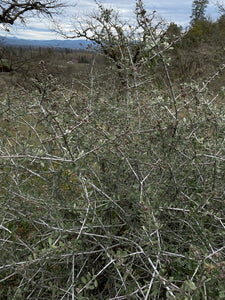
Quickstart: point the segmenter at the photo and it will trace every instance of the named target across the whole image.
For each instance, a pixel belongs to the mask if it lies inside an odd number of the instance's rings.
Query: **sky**
[[[169,23],[173,22],[185,28],[189,25],[190,20],[190,16],[192,12],[192,0],[143,0],[146,10],[150,12],[154,10],[165,20]],[[9,33],[0,28],[0,35],[5,36],[14,36],[19,38],[40,40],[60,38],[52,29],[52,24],[46,19],[36,17],[36,18],[27,19],[26,28],[19,23],[16,23],[13,27],[9,27],[10,32]],[[64,28],[69,28],[74,20],[78,20],[93,12],[93,10],[97,8],[94,0],[64,0],[64,2],[73,4],[73,7],[68,7],[57,20]],[[102,0],[101,3],[108,7],[118,10],[122,17],[128,20],[132,20],[134,9],[135,11],[135,0]],[[206,14],[214,19],[218,18],[218,10],[215,4],[217,2],[213,0],[209,2]]]

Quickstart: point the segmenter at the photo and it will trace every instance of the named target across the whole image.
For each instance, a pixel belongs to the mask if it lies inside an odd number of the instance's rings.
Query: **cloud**
[[[38,40],[42,40],[55,39],[56,37],[54,32],[49,31],[45,30],[46,31],[36,30],[32,30],[28,29],[24,32],[25,31],[18,31],[17,33],[17,37],[20,38],[25,39]]]
[[[150,11],[156,10],[158,14],[162,16],[167,22],[174,22],[185,27],[189,26],[191,11],[192,13],[192,0],[144,0],[144,5],[147,10]],[[51,39],[56,37],[56,35],[51,29],[52,24],[48,23],[47,20],[35,18],[30,18],[27,23],[27,27],[24,27],[19,23],[10,28],[11,34],[18,37],[38,39]],[[73,5],[65,10],[60,17],[58,15],[58,21],[66,30],[70,29],[72,23],[76,24],[83,16],[84,20],[86,15],[90,15],[93,11],[97,9],[97,6],[93,0],[77,0],[76,5],[74,5],[74,0],[65,0],[67,3]],[[101,3],[105,6],[118,10],[120,15],[124,18],[130,20],[134,17],[135,5],[135,0],[102,0]],[[211,15],[215,20],[216,12],[217,12],[212,0],[208,6],[207,14]],[[0,29],[0,35],[5,35],[6,33]]]

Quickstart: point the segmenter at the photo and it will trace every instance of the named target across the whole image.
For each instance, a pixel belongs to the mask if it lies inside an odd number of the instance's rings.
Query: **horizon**
[[[33,18],[27,18],[26,26],[22,25],[17,21],[13,26],[9,27],[10,32],[7,32],[0,27],[0,36],[11,38],[13,37],[26,40],[64,40],[63,37],[58,34],[54,31],[53,24],[45,18],[40,18],[37,17]],[[185,0],[181,2],[180,0],[163,0],[159,1],[153,0],[150,4],[144,3],[145,8],[150,12],[155,10],[157,14],[165,20],[168,24],[173,22],[185,29],[190,25],[190,16],[192,12],[192,0]],[[60,17],[56,18],[56,22],[61,25],[64,29],[69,31],[73,28],[71,24],[76,24],[83,19],[85,20],[85,15],[91,14],[97,7],[92,0],[83,1],[79,0],[73,10],[65,10]],[[125,0],[116,0],[112,1],[104,0],[103,5],[114,9],[119,12],[120,16],[124,19],[132,20],[135,8],[135,1]],[[218,9],[214,3],[214,1],[209,1],[206,13],[206,16],[212,18],[213,20],[219,17]],[[70,2],[73,0],[68,0],[64,2]],[[64,19],[63,17],[66,12],[66,16]]]

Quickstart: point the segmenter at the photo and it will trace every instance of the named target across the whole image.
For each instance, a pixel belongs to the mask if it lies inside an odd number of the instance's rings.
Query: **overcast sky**
[[[192,0],[143,0],[146,9],[150,11],[156,10],[158,14],[162,17],[168,22],[174,22],[185,27],[189,26],[190,17],[192,10]],[[0,35],[6,36],[15,36],[19,38],[32,39],[51,39],[56,38],[56,34],[52,31],[50,23],[46,20],[36,18],[34,19],[29,19],[26,27],[22,27],[20,24],[16,24],[16,25],[10,28],[10,33],[7,33],[0,29]],[[64,24],[67,26],[70,24],[69,17],[76,15],[75,19],[82,17],[94,10],[96,7],[94,0],[65,0],[64,2],[78,3],[75,7],[70,8],[65,11],[63,17],[59,18],[59,23]],[[135,8],[135,0],[102,0],[103,4],[112,8],[117,9],[124,18],[131,19]],[[212,0],[208,5],[207,14],[214,19],[218,16],[217,13],[217,8],[215,5],[216,1]]]

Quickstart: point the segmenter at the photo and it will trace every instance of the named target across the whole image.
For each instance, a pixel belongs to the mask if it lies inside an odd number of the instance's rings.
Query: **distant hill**
[[[79,49],[85,49],[92,44],[88,41],[83,39],[81,40],[55,40],[33,40],[21,39],[14,37],[6,37],[0,36],[0,46],[1,44],[9,46],[32,47],[45,47],[56,48],[60,48]]]

